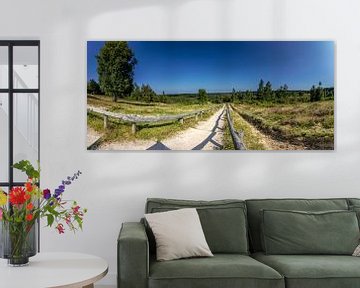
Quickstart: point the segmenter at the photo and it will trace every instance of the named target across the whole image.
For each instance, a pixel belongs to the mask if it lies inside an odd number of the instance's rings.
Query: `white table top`
[[[35,256],[30,258],[29,265],[22,267],[11,267],[7,266],[7,260],[0,259],[0,288],[45,288],[52,287],[75,288],[89,285],[103,278],[107,274],[108,268],[108,264],[104,259],[91,255],[76,253],[39,253]]]

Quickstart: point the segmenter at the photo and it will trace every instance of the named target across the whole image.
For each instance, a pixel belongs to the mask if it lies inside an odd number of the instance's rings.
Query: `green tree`
[[[231,98],[231,102],[235,102],[236,98],[236,92],[234,88],[232,90]]]
[[[137,101],[141,101],[142,99],[142,95],[140,87],[139,87],[136,83],[134,89],[131,94],[131,98]]]
[[[101,94],[101,90],[99,84],[93,79],[91,79],[87,84],[87,92],[88,94],[97,95]]]
[[[219,104],[222,103],[222,100],[220,96],[218,95],[216,95],[213,100],[213,103]]]
[[[310,90],[310,101],[313,102],[320,101],[324,99],[324,88],[322,88],[321,84],[323,83],[319,82],[319,86],[317,87],[316,88],[314,84]]]
[[[240,102],[244,100],[244,94],[240,89],[237,94],[237,97]]]
[[[162,103],[166,103],[167,102],[167,98],[165,93],[163,90],[162,93],[159,97],[159,101]]]
[[[283,85],[285,86],[280,86],[280,87],[276,92],[277,99],[276,99],[279,103],[279,101],[282,102],[287,98],[288,94],[288,85],[286,84]]]
[[[99,83],[102,91],[104,91],[106,95],[112,96],[115,103],[119,97],[121,98],[130,96],[134,88],[133,80],[134,74],[134,68],[137,62],[133,52],[125,41],[111,41],[106,43],[100,50],[97,56],[98,67],[97,69],[99,77]]]
[[[155,102],[156,100],[156,96],[157,96],[155,92],[151,87],[151,86],[147,84],[145,85],[143,84],[141,88],[142,99],[147,102]]]
[[[198,98],[200,103],[206,103],[208,99],[206,90],[204,89],[199,89],[198,92]]]
[[[264,88],[264,83],[263,79],[261,79],[258,86],[257,95],[260,100],[264,95],[264,91],[265,87]]]
[[[267,82],[263,90],[264,90],[264,98],[268,99],[266,100],[271,100],[272,96],[272,86],[270,82],[271,81],[267,81]]]

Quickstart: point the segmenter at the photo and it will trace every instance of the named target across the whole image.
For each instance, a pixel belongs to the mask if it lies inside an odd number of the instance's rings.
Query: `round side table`
[[[6,260],[0,259],[0,287],[13,288],[94,288],[94,283],[106,275],[108,271],[108,265],[106,261],[99,257],[85,254],[64,252],[64,253],[56,252],[58,253],[39,253],[35,256],[30,258],[29,266],[17,267],[9,267]]]

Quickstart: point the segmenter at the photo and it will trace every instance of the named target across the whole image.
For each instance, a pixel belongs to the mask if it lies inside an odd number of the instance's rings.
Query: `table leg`
[[[83,286],[83,288],[94,288],[94,284],[90,284],[86,286]]]

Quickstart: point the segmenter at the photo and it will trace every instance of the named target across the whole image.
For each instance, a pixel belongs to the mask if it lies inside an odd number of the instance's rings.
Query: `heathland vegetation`
[[[225,104],[229,105],[235,129],[243,132],[243,140],[247,149],[254,150],[279,149],[265,142],[264,136],[275,141],[286,143],[291,147],[295,146],[301,149],[334,149],[334,87],[323,87],[321,81],[307,90],[294,90],[285,83],[275,90],[270,81],[259,80],[257,89],[246,89],[240,90],[232,89],[228,92],[209,92],[204,88],[199,88],[198,93],[171,94],[164,91],[157,92],[148,84],[139,84],[134,82],[134,68],[137,62],[134,54],[126,42],[106,42],[97,57],[98,67],[98,82],[92,79],[87,84],[88,107],[100,107],[112,112],[117,113],[145,116],[150,115],[175,115],[200,110],[207,110],[200,118],[192,118],[182,123],[177,122],[163,123],[143,123],[138,126],[136,134],[132,133],[131,124],[109,118],[109,124],[105,130],[102,117],[95,113],[88,111],[88,126],[103,134],[104,141],[126,141],[140,139],[152,139],[156,141],[166,138],[194,125],[199,121],[206,119]],[[223,149],[234,149],[228,128],[225,124]]]

